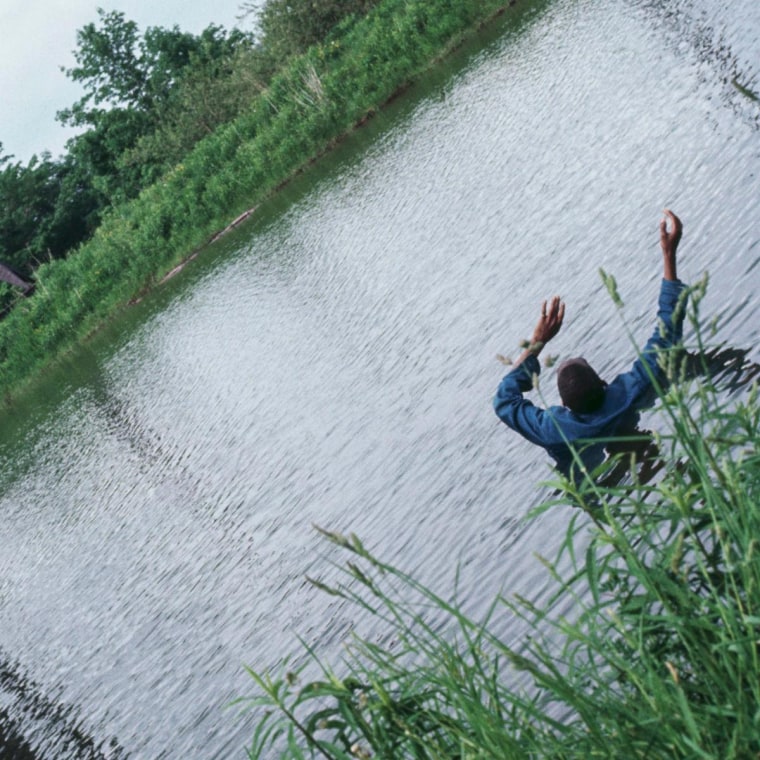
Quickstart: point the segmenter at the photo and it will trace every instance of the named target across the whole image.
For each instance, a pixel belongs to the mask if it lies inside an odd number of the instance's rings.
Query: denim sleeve
[[[546,445],[545,437],[542,433],[542,419],[545,411],[537,407],[522,395],[533,388],[533,375],[540,375],[540,364],[536,356],[531,354],[527,358],[504,377],[493,400],[494,409],[498,417],[511,428],[533,443],[540,445]]]
[[[679,301],[679,296],[686,286],[679,280],[672,281],[663,279],[658,302],[657,324],[652,335],[646,344],[641,354],[634,363],[631,372],[640,383],[651,384],[653,379],[663,383],[665,376],[659,365],[657,355],[659,350],[664,350],[676,344],[681,340],[685,310],[682,306],[676,315],[676,307]]]

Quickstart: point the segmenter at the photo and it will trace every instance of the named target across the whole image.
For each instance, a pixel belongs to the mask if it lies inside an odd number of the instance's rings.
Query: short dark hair
[[[601,406],[604,400],[606,384],[583,358],[573,358],[562,363],[558,370],[557,382],[562,403],[572,411],[581,414],[594,411]]]

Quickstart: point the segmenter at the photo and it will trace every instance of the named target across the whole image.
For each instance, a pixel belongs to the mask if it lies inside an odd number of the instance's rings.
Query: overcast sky
[[[65,141],[72,134],[55,120],[56,112],[73,104],[83,94],[81,89],[64,75],[60,67],[71,68],[74,64],[72,53],[76,46],[76,31],[88,23],[97,21],[97,8],[122,11],[128,20],[136,21],[142,34],[148,26],[174,27],[197,34],[211,23],[230,29],[237,25],[246,30],[252,29],[252,18],[237,22],[242,0],[82,0],[0,0],[0,141],[3,145],[2,153],[14,155],[14,159],[26,162],[33,154],[48,150],[56,157],[63,153]]]

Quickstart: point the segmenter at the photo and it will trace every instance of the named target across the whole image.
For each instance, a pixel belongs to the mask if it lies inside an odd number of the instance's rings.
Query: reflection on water
[[[714,275],[701,311],[719,316],[715,340],[725,345],[705,361],[729,395],[757,376],[757,354],[728,347],[757,345],[760,167],[753,102],[725,82],[729,74],[754,91],[752,61],[760,29],[753,3],[670,2],[679,17],[665,24],[659,3],[583,3],[555,0],[514,35],[488,39],[456,76],[396,102],[393,116],[380,116],[311,174],[294,183],[253,221],[194,262],[90,347],[88,366],[50,376],[49,387],[0,425],[2,464],[0,507],[0,645],[14,675],[0,696],[1,735],[46,757],[79,757],[51,749],[74,729],[98,751],[144,758],[237,757],[249,739],[250,724],[223,705],[251,690],[241,663],[267,668],[295,649],[297,633],[330,658],[351,630],[372,625],[337,600],[325,599],[304,581],[305,573],[331,581],[331,557],[310,526],[359,535],[371,551],[445,593],[457,579],[459,597],[476,617],[499,591],[546,599],[551,587],[534,553],[555,555],[572,510],[553,509],[526,523],[524,517],[551,492],[539,483],[552,477],[542,454],[501,428],[489,404],[503,370],[492,358],[531,321],[537,303],[558,290],[568,304],[566,327],[555,342],[562,356],[582,354],[605,376],[613,376],[631,361],[626,330],[648,333],[659,264],[657,222],[663,206],[675,208],[686,224],[679,271],[691,283],[708,270]],[[595,275],[599,266],[615,275],[626,305],[624,325]],[[39,698],[59,733],[26,719]],[[708,55],[697,41],[725,39],[731,55]],[[655,409],[642,419],[642,429],[658,430],[662,422]]]
[[[635,479],[639,484],[649,484],[663,470],[666,464],[662,457],[653,431],[636,428],[622,431],[610,440],[590,446],[587,450],[578,451],[587,475],[576,472],[575,477],[579,482],[590,476],[592,482],[607,489]],[[748,350],[721,346],[706,350],[686,353],[678,359],[678,376],[680,382],[704,379],[718,395],[732,395],[745,390],[760,377],[760,364],[750,360]],[[657,400],[653,396],[652,403]]]
[[[733,3],[730,14],[715,14],[715,3],[702,0],[689,0],[677,3],[663,3],[656,0],[634,0],[632,4],[643,10],[658,26],[658,30],[673,48],[680,50],[687,46],[693,51],[699,62],[720,84],[722,101],[746,124],[756,130],[760,128],[760,70],[757,65],[760,60],[760,39],[757,34],[758,8],[754,0],[743,0]]]
[[[34,760],[40,757],[63,757],[75,760],[115,760],[125,756],[116,739],[98,742],[87,734],[87,729],[78,722],[74,711],[63,706],[41,691],[39,687],[20,672],[17,666],[6,659],[0,650],[0,702],[3,706],[0,710],[0,756],[6,760]],[[34,736],[33,740],[27,740],[24,736]]]

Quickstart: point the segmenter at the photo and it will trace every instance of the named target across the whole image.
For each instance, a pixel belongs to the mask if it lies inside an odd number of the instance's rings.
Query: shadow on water
[[[593,479],[595,485],[604,488],[613,488],[623,483],[635,471],[636,482],[644,485],[650,483],[663,469],[665,465],[652,432],[639,429],[637,425],[608,441],[590,446],[579,454],[589,472],[596,466],[596,475]],[[707,351],[686,353],[682,358],[682,376],[685,381],[696,380],[701,377],[709,379],[716,391],[726,394],[735,394],[760,378],[760,365],[748,358],[749,350],[723,346],[719,346]]]
[[[117,760],[128,756],[115,738],[97,742],[78,721],[75,709],[57,702],[43,693],[38,685],[31,681],[0,650],[0,760],[78,760]],[[41,751],[34,748],[39,746],[47,748]]]
[[[6,710],[0,710],[0,759],[5,760],[35,760],[36,756],[31,748],[21,735],[18,734],[10,717]]]
[[[760,378],[760,364],[750,361],[748,355],[750,350],[720,346],[706,352],[686,354],[685,369],[687,379],[694,379],[700,376],[707,376],[712,380],[718,390],[722,392],[735,393],[744,388],[756,379]]]
[[[659,0],[634,0],[633,4],[655,19],[653,26],[663,33],[675,49],[685,44],[692,49],[698,61],[716,72],[722,85],[721,99],[735,114],[756,130],[760,129],[760,94],[756,85],[759,72],[749,63],[742,61],[742,56],[730,39],[728,33],[709,21],[691,0],[682,0],[671,3],[663,3]]]

